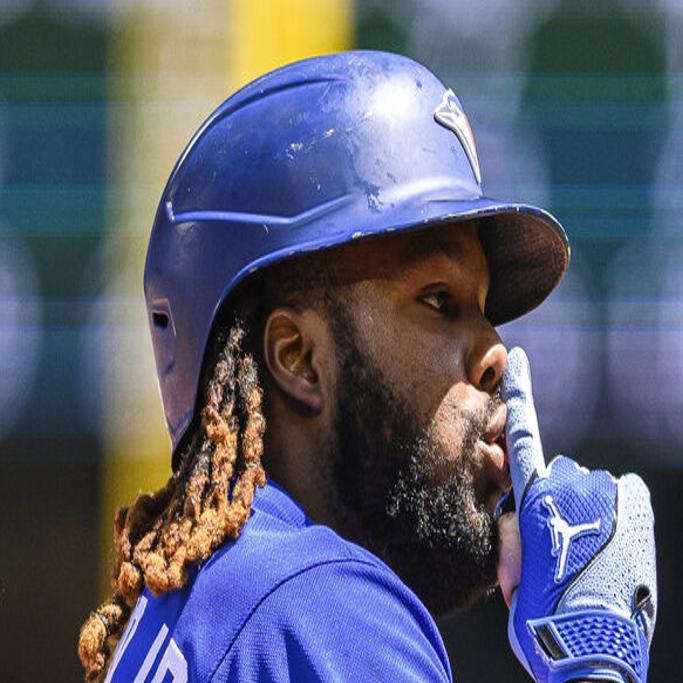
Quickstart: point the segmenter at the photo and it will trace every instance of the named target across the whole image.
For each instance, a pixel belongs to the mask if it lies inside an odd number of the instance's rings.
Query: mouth
[[[480,442],[489,447],[496,455],[496,464],[500,467],[507,467],[507,453],[505,439],[505,427],[507,416],[507,408],[505,404],[501,403],[493,414],[480,438]]]
[[[502,403],[496,410],[478,441],[478,446],[485,459],[485,468],[496,489],[492,494],[496,501],[500,497],[501,493],[509,491],[511,487],[511,482],[505,436],[505,427],[507,416],[507,407]]]

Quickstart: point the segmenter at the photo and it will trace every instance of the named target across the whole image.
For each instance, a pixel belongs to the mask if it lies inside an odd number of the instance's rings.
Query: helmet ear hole
[[[168,316],[164,313],[158,312],[152,312],[152,318],[154,326],[158,328],[163,330],[167,328],[169,320]]]
[[[169,301],[167,299],[155,300],[150,307],[150,318],[151,328],[154,345],[155,356],[159,378],[166,375],[173,367],[175,358],[175,329],[171,313]]]

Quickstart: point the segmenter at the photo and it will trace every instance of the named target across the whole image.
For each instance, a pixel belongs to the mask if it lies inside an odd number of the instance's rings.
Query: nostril
[[[479,336],[475,342],[468,360],[468,377],[473,386],[486,393],[491,393],[495,391],[500,381],[507,362],[507,352],[492,328],[484,335]]]

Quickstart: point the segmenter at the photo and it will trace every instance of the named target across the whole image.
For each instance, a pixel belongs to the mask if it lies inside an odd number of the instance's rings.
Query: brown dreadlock
[[[179,469],[159,491],[139,496],[131,506],[118,509],[114,520],[115,563],[112,575],[113,595],[92,613],[81,629],[78,650],[87,682],[98,680],[105,672],[112,652],[123,631],[132,609],[145,585],[156,595],[184,586],[190,565],[204,561],[229,537],[236,539],[249,515],[256,485],[263,486],[267,478],[261,463],[265,422],[262,411],[262,391],[259,385],[254,355],[243,351],[245,326],[237,320],[227,334],[217,336],[218,352],[209,381],[205,383],[205,404],[200,413],[201,419],[183,453]]]

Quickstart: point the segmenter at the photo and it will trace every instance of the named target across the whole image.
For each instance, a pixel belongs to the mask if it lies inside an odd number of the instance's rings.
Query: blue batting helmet
[[[144,278],[146,299],[163,405],[174,452],[194,417],[204,355],[216,314],[230,292],[251,273],[279,261],[362,238],[450,223],[473,218],[481,219],[480,234],[492,277],[485,312],[492,324],[500,324],[526,313],[545,299],[561,278],[569,262],[569,246],[563,229],[548,212],[529,206],[484,197],[474,138],[458,99],[428,69],[403,56],[362,50],[304,60],[276,70],[252,82],[222,103],[196,132],[179,159],[163,192],[151,233]]]

